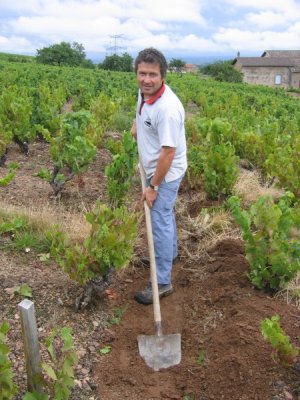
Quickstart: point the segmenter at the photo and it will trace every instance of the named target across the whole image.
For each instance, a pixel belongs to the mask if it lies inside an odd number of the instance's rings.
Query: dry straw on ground
[[[263,183],[258,171],[251,171],[241,168],[238,179],[234,187],[233,192],[241,198],[243,206],[248,207],[252,204],[256,202],[260,196],[270,195],[276,201],[284,192],[272,186],[270,187]]]
[[[6,215],[11,217],[22,216],[29,222],[31,227],[37,232],[41,233],[47,231],[55,225],[59,225],[62,230],[67,233],[71,240],[78,241],[84,240],[88,235],[90,227],[85,218],[84,214],[65,210],[62,206],[58,205],[54,206],[47,204],[37,207],[23,207],[8,204],[2,202],[0,205],[0,211]]]
[[[190,216],[189,209],[191,204],[200,203],[204,194],[197,192],[193,194],[189,193],[188,197],[183,196],[179,197],[176,206],[177,223],[180,249],[179,248],[180,257],[186,265],[198,263],[199,261],[203,262],[208,256],[208,251],[214,247],[219,241],[225,238],[239,238],[240,236],[239,230],[233,225],[230,215],[225,210],[212,210],[207,209],[206,212],[200,212],[194,217]]]

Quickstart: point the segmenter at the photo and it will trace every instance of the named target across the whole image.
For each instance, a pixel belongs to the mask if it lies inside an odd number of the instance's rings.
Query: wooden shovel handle
[[[155,253],[154,246],[152,227],[150,211],[146,201],[144,201],[144,206],[146,223],[147,235],[148,246],[150,259],[150,272],[152,288],[153,300],[153,304],[155,327],[156,331],[158,335],[162,335],[161,318],[160,304],[159,301],[158,285],[156,269]],[[139,169],[140,173],[143,193],[145,189],[146,179],[145,172],[143,166],[139,162]]]

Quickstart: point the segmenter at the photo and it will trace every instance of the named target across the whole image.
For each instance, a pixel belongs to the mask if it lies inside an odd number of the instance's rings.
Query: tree
[[[172,71],[179,73],[181,73],[184,66],[185,66],[186,62],[180,59],[174,59],[173,57],[169,63],[169,69]]]
[[[99,64],[99,68],[101,68],[105,70],[120,71],[127,72],[131,72],[133,69],[133,58],[127,53],[125,53],[121,56],[114,54],[110,56],[106,56],[103,62]]]
[[[61,43],[42,48],[37,50],[36,61],[39,63],[55,65],[62,66],[86,66],[87,62],[85,52],[83,45],[76,42],[73,42],[72,44],[65,42],[61,42]]]
[[[218,61],[212,64],[209,64],[199,69],[204,74],[210,75],[219,81],[229,82],[240,83],[243,81],[243,75],[240,71],[236,70],[232,64],[231,60],[227,61]]]

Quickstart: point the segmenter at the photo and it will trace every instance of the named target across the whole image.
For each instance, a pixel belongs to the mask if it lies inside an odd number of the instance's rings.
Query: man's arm
[[[134,118],[131,129],[131,133],[134,139],[137,139],[137,130],[136,125],[136,121]]]
[[[163,146],[161,150],[159,158],[157,164],[156,170],[152,178],[151,183],[154,185],[158,185],[162,182],[169,170],[173,161],[175,155],[176,149],[177,148],[171,147]]]
[[[161,150],[159,158],[157,164],[156,170],[151,180],[151,185],[158,186],[162,182],[170,168],[176,152],[176,148],[171,147],[163,146]],[[146,200],[147,204],[151,208],[157,196],[157,192],[152,189],[151,187],[147,187],[143,193],[142,200]]]

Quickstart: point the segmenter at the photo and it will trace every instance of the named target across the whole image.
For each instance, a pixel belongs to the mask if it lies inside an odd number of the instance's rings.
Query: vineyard
[[[138,352],[137,335],[154,335],[152,308],[135,303],[132,296],[148,282],[149,269],[139,261],[147,255],[145,224],[140,196],[141,188],[137,166],[137,149],[129,131],[134,117],[137,89],[134,74],[75,68],[61,68],[18,62],[0,61],[0,310],[0,399],[29,400],[39,399],[104,400],[150,400],[155,399],[214,400],[291,400],[300,398],[299,319],[300,219],[300,101],[283,91],[262,87],[217,82],[196,74],[168,74],[166,80],[185,106],[188,150],[188,170],[181,188],[176,208],[179,242],[179,258],[173,270],[174,294],[161,302],[165,333],[182,333],[182,360],[179,365],[156,373],[145,365]],[[28,393],[18,303],[28,297],[35,305],[43,370],[42,393]]]

